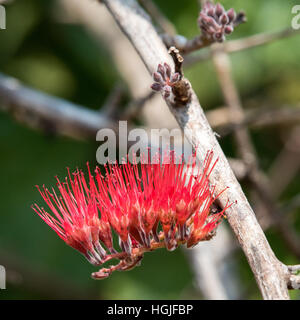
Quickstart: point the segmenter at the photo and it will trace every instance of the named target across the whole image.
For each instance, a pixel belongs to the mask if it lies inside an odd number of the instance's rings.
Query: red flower
[[[226,206],[222,211],[212,214],[210,209],[214,201],[220,195],[214,196],[214,188],[209,187],[209,176],[216,164],[217,160],[212,164],[213,152],[207,154],[202,170],[197,164],[195,152],[185,168],[184,161],[177,161],[174,152],[166,153],[162,158],[158,154],[151,162],[148,155],[148,163],[132,164],[128,161],[123,164],[109,164],[105,167],[106,175],[102,175],[98,167],[95,171],[95,178],[91,173],[88,166],[89,178],[87,183],[83,173],[78,170],[71,176],[70,172],[65,182],[60,182],[57,177],[57,184],[60,194],[59,198],[54,190],[50,191],[46,188],[38,189],[40,193],[52,212],[50,214],[35,204],[34,210],[66,243],[80,252],[94,265],[100,265],[109,260],[115,258],[120,260],[119,264],[103,269],[91,275],[95,278],[101,279],[107,277],[115,270],[129,270],[138,264],[142,258],[144,253],[158,248],[165,247],[169,250],[173,250],[180,244],[186,244],[188,248],[195,245],[200,241],[207,240],[211,238],[225,211],[231,204]],[[116,245],[113,240],[112,228],[119,237],[119,251],[115,250]]]

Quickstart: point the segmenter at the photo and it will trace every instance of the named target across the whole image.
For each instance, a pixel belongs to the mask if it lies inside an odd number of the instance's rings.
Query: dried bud
[[[153,78],[155,82],[151,85],[152,90],[157,91],[161,91],[163,95],[164,98],[166,99],[170,97],[172,92],[172,88],[180,79],[180,74],[178,73],[172,73],[171,67],[166,63],[162,64],[159,64],[156,72],[153,73]]]
[[[218,3],[215,6],[212,2],[207,1],[204,5],[199,15],[198,24],[202,32],[202,35],[207,39],[213,41],[221,42],[225,40],[225,35],[231,34],[233,32],[236,19],[237,16],[233,8],[230,9],[226,12],[223,6]]]

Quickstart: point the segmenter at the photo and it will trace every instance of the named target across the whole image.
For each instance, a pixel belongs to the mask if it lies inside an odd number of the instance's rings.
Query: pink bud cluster
[[[153,78],[155,82],[151,85],[151,88],[155,91],[161,91],[165,99],[170,97],[170,96],[172,92],[172,88],[180,79],[180,74],[178,73],[172,73],[171,68],[167,63],[162,64],[159,64],[156,72],[153,73]]]
[[[236,17],[236,12],[232,8],[226,11],[222,5],[218,3],[214,4],[209,1],[207,1],[200,12],[198,20],[198,24],[202,32],[202,34],[206,39],[214,41],[221,42],[225,40],[225,35],[228,35],[232,33],[234,29],[234,24]]]

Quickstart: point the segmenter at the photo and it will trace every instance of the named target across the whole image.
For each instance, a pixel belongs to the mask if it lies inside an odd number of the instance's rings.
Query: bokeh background
[[[98,143],[94,140],[80,141],[58,136],[51,130],[34,130],[17,122],[7,112],[0,112],[0,170],[1,174],[0,197],[0,264],[5,266],[7,271],[7,290],[0,290],[0,299],[52,299],[56,298],[133,299],[200,299],[204,297],[195,287],[194,275],[184,252],[180,249],[170,253],[164,250],[146,254],[141,266],[129,272],[116,273],[104,281],[93,281],[89,275],[96,270],[82,256],[67,246],[56,235],[30,208],[32,203],[43,204],[35,186],[44,184],[51,186],[55,184],[54,176],[65,177],[67,168],[84,168],[87,161],[96,166],[95,156]],[[6,2],[7,18],[7,30],[0,30],[0,72],[15,77],[30,87],[96,110],[100,108],[117,83],[121,83],[125,89],[124,104],[131,99],[127,85],[120,75],[117,67],[105,44],[95,38],[84,24],[74,22],[62,11],[58,0],[16,0]],[[260,106],[300,108],[300,36],[297,35],[262,46],[232,54],[234,76],[245,108],[249,109]],[[300,1],[223,0],[222,4],[227,8],[233,7],[237,10],[245,10],[249,21],[241,26],[227,39],[231,40],[258,33],[278,31],[291,26],[291,8]],[[211,61],[205,61],[186,69],[185,74],[191,81],[205,111],[224,105],[223,98]],[[251,136],[258,153],[260,166],[268,173],[273,162],[283,149],[286,137],[292,129],[291,124],[281,126],[251,129]],[[199,33],[196,22],[199,9],[197,0],[155,0],[156,4],[177,28],[179,33],[189,38]],[[241,299],[261,299],[254,279],[242,251],[237,249],[231,257],[237,265],[235,276],[241,285]],[[271,227],[265,233],[276,255],[286,264],[299,264],[299,260],[287,248],[277,230]],[[282,206],[289,204],[299,193],[300,185],[299,175],[295,175],[278,200]],[[219,141],[225,153],[231,157],[237,156],[232,135],[228,135]],[[295,229],[299,235],[300,225],[299,209],[294,208],[288,213]],[[299,293],[291,292],[292,299],[299,299]],[[247,182],[242,186],[247,193]]]

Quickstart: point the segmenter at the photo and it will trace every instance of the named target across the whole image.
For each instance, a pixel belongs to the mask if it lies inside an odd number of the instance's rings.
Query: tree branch
[[[37,128],[77,139],[95,138],[96,132],[102,128],[111,128],[116,130],[116,123],[100,112],[91,110],[59,98],[53,97],[21,85],[19,81],[11,77],[0,74],[0,105],[1,109],[10,112],[17,120],[26,124],[32,127]]]
[[[84,139],[95,140],[97,131],[103,128],[111,128],[118,134],[118,124],[117,119],[127,120],[131,120],[137,116],[146,102],[154,96],[154,92],[150,92],[144,97],[135,99],[131,101],[124,107],[124,111],[120,111],[120,101],[123,90],[120,86],[116,86],[105,102],[100,111],[95,111],[82,106],[77,105],[62,99],[54,97],[25,86],[20,83],[17,79],[4,75],[0,73],[0,110],[11,113],[17,121],[25,124],[30,127],[51,133],[57,134],[80,140]]]
[[[227,198],[237,203],[227,210],[228,220],[246,256],[255,277],[264,299],[289,299],[285,275],[286,269],[284,265],[277,260],[240,186],[231,169],[225,156],[218,143],[214,134],[209,125],[197,98],[194,91],[191,88],[191,100],[185,106],[179,107],[168,99],[167,104],[184,132],[186,137],[193,146],[197,146],[197,155],[200,161],[204,161],[206,151],[212,149],[219,160],[217,167],[213,172],[210,178],[211,183],[216,185],[216,193],[229,186],[230,188],[220,196],[220,202],[222,206],[226,206]],[[156,69],[158,64],[162,62],[166,62],[174,69],[174,63],[168,54],[159,36],[152,25],[149,17],[134,0],[102,0],[111,13],[120,27],[130,40],[144,62],[148,70],[152,74]]]

